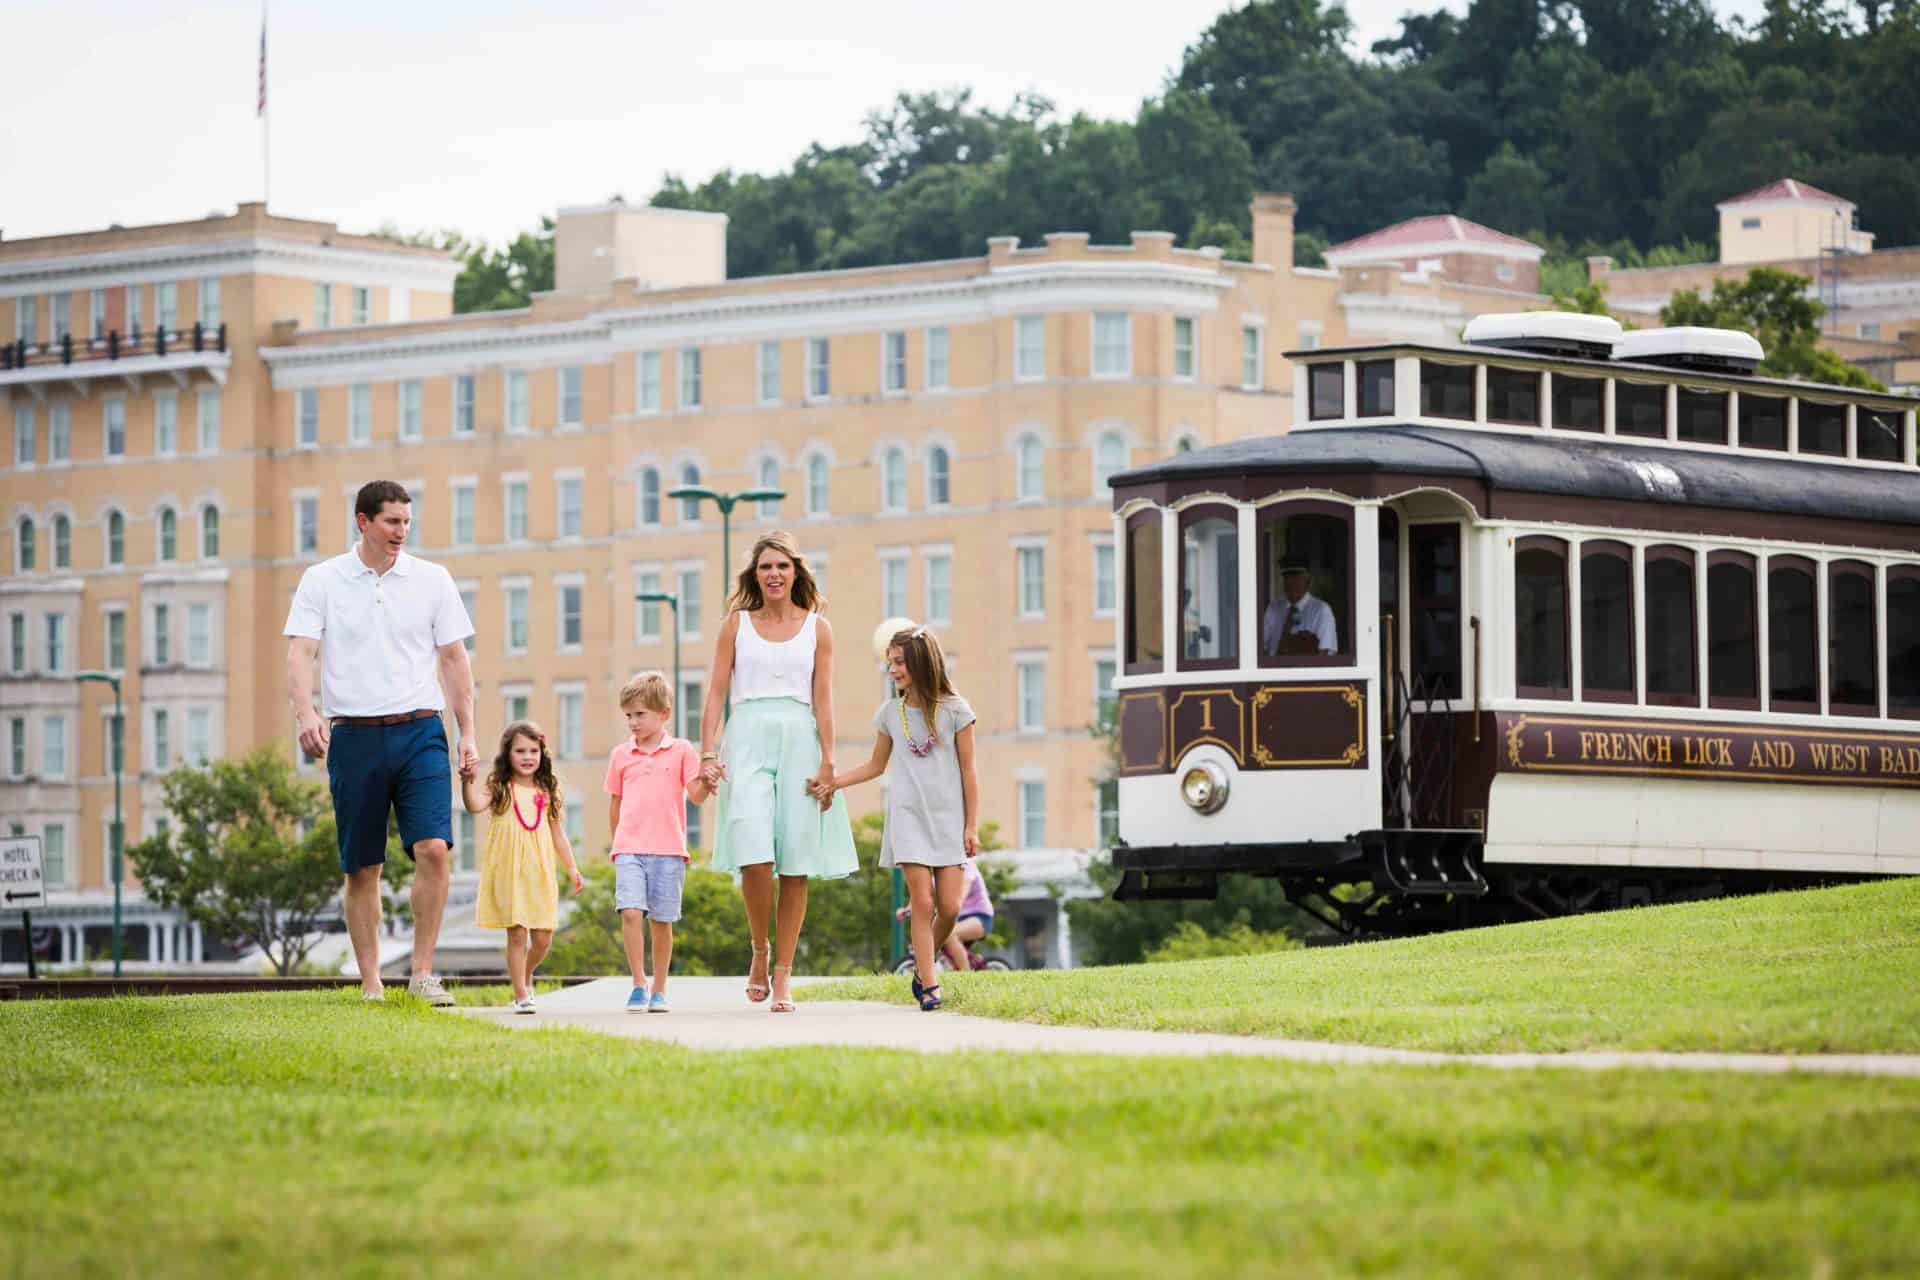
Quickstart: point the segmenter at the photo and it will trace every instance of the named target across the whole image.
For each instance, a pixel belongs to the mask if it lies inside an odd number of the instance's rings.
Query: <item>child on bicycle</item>
[[[965,883],[957,921],[942,951],[948,969],[956,971],[979,970],[988,967],[988,962],[971,951],[971,944],[987,936],[992,930],[994,911],[984,878],[975,860],[964,864]],[[895,919],[908,920],[912,907],[903,907],[895,912]]]
[[[869,762],[837,777],[820,797],[823,802],[836,790],[888,774],[889,784],[879,866],[901,868],[908,889],[910,926],[915,962],[912,991],[923,1012],[941,1008],[935,959],[951,938],[960,915],[967,870],[978,851],[978,787],[974,748],[974,712],[951,686],[939,642],[926,627],[909,627],[892,635],[887,652],[888,668],[896,693],[875,712],[876,744]]]

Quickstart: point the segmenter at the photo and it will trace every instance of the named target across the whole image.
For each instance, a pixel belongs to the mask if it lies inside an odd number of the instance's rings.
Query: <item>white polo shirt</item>
[[[472,636],[474,629],[448,570],[402,552],[384,576],[367,567],[355,549],[306,569],[296,591],[284,630],[285,636],[313,638],[321,641],[321,705],[325,716],[381,716],[417,710],[444,710],[444,697],[438,677],[437,648]]]

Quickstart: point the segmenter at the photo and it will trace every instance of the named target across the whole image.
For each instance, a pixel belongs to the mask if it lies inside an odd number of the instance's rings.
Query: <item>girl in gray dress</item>
[[[909,894],[911,934],[915,961],[913,992],[924,1012],[941,1007],[935,963],[957,920],[965,883],[964,864],[978,854],[978,787],[974,753],[973,711],[951,686],[939,642],[926,627],[912,627],[895,633],[888,644],[888,669],[896,692],[873,717],[878,739],[869,762],[833,779],[834,790],[888,774],[885,821],[879,866],[901,868]]]

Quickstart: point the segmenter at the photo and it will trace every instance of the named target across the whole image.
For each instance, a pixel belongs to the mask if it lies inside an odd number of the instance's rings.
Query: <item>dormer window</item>
[[[1839,457],[1846,456],[1846,409],[1844,405],[1802,400],[1799,405],[1799,423],[1798,444],[1800,453]]]
[[[1554,373],[1552,380],[1552,426],[1557,429],[1601,433],[1605,428],[1605,379]]]
[[[1642,438],[1663,439],[1667,436],[1666,410],[1667,388],[1664,384],[1621,381],[1615,384],[1615,430],[1618,435]]]
[[[1782,397],[1765,396],[1742,392],[1739,403],[1739,443],[1746,448],[1774,450],[1785,450],[1787,446],[1787,400]]]

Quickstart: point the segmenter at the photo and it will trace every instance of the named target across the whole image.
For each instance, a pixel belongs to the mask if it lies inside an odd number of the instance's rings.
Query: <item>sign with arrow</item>
[[[0,911],[13,910],[29,911],[47,906],[43,863],[42,839],[39,835],[0,837]]]

